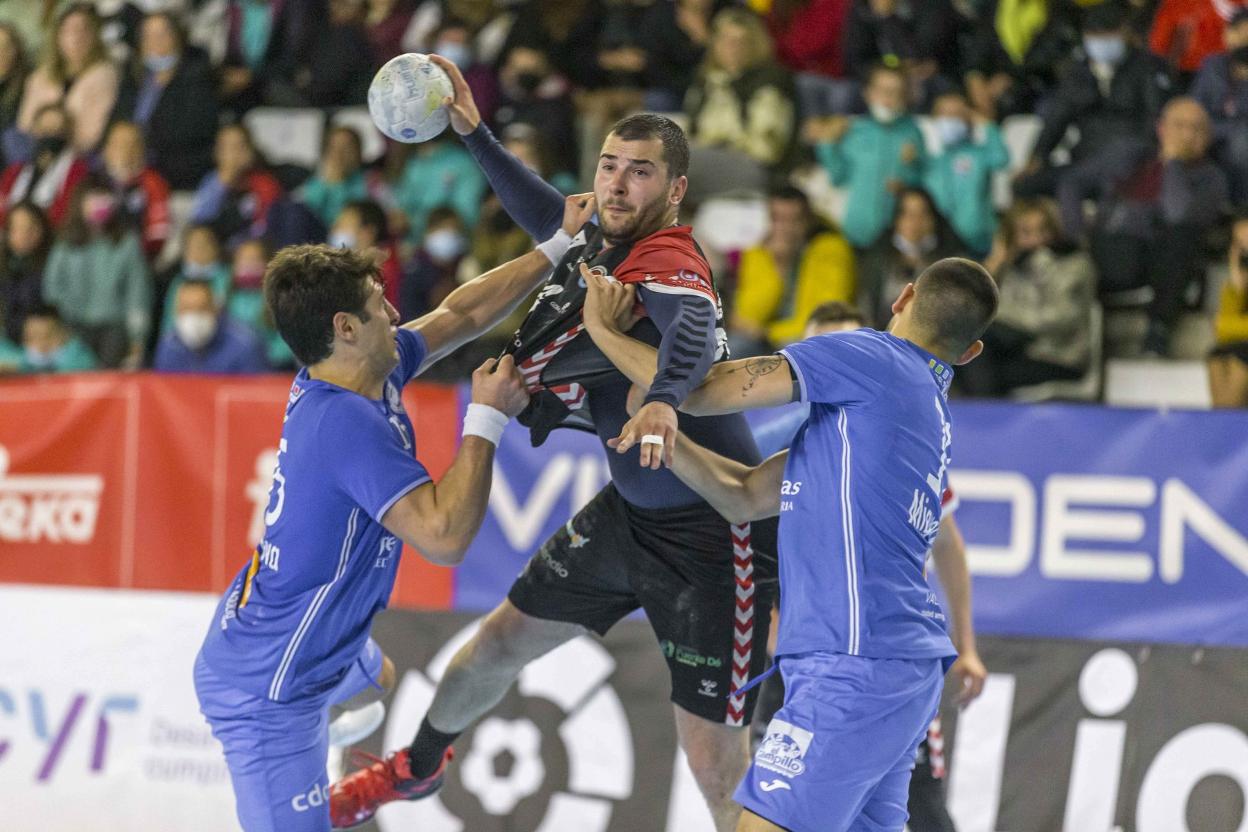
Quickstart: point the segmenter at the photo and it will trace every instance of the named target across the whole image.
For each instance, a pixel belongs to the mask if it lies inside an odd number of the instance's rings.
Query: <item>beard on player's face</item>
[[[624,198],[610,195],[598,200],[600,228],[606,241],[614,245],[634,242],[655,232],[667,224],[668,196],[665,190],[651,201],[637,207]],[[608,209],[619,206],[626,209],[627,213],[617,213]]]

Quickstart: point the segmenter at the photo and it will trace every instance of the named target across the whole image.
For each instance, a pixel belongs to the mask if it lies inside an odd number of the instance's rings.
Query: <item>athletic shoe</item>
[[[440,789],[443,785],[446,767],[453,755],[452,749],[447,749],[437,769],[429,777],[417,778],[412,775],[408,759],[409,749],[403,748],[382,759],[363,752],[356,752],[357,760],[371,761],[371,765],[356,771],[330,786],[330,813],[333,827],[338,829],[355,827],[369,820],[383,804],[400,800],[417,800],[427,797]]]
[[[385,705],[378,701],[361,708],[344,712],[329,724],[329,744],[333,747],[340,747],[352,745],[368,737],[381,726],[385,716]]]

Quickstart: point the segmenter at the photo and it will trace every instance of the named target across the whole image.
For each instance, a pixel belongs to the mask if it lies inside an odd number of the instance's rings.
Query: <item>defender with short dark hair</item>
[[[689,148],[686,136],[680,126],[667,117],[653,113],[639,113],[622,118],[610,129],[610,134],[626,141],[657,139],[661,141],[663,149],[663,161],[667,168],[667,179],[670,181],[687,174],[689,163]]]

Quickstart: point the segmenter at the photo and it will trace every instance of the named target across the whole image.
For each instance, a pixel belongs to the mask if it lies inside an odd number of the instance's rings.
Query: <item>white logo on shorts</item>
[[[698,692],[699,694],[710,697],[715,697],[718,695],[717,690],[717,680],[701,679],[701,688]]]
[[[294,812],[305,812],[317,807],[325,805],[329,802],[329,785],[319,786],[314,787],[305,794],[299,794],[293,797],[290,802]]]
[[[800,728],[778,719],[773,719],[768,727],[766,736],[755,755],[755,765],[791,778],[801,775],[806,769],[803,759],[809,748],[814,736],[813,732]]]
[[[788,783],[774,779],[769,782],[764,782],[760,781],[758,784],[759,788],[766,792],[771,792],[777,790],[792,790],[792,787]]]

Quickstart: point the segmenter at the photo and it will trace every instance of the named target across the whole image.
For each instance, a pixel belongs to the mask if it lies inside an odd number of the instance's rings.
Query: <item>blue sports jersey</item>
[[[374,400],[300,372],[291,388],[265,520],[265,533],[250,563],[239,572],[220,602],[202,648],[202,656],[218,677],[246,692],[279,702],[330,692],[347,671],[366,643],[374,614],[387,605],[403,544],[380,525],[381,516],[400,498],[432,478],[416,459],[413,426],[401,402],[401,390],[417,371],[427,351],[422,337],[414,331],[398,330],[399,366],[387,377],[382,400]]]
[[[924,559],[938,531],[950,455],[951,423],[946,398],[953,371],[949,366],[912,343],[883,332],[867,329],[816,336],[782,349],[799,382],[802,400],[811,404],[810,416],[793,443],[784,474],[779,528],[781,609],[778,655],[825,651],[876,658],[920,659],[956,656],[945,630],[945,615],[924,576]]]

